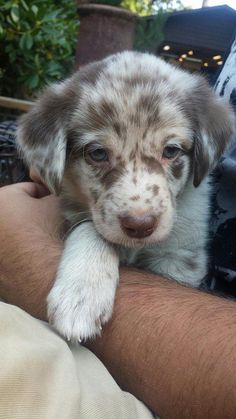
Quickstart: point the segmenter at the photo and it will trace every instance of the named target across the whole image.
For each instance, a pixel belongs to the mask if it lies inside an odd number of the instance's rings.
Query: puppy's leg
[[[200,248],[200,247],[194,250],[182,249],[175,250],[175,253],[168,252],[165,256],[165,254],[159,255],[155,258],[155,254],[148,258],[148,253],[143,259],[143,264],[139,257],[139,263],[136,265],[140,268],[150,270],[155,273],[163,276],[177,281],[177,282],[189,285],[193,287],[199,287],[203,279],[207,273],[207,256],[205,248]]]
[[[73,231],[66,241],[64,250],[55,283],[48,297],[48,312],[49,320],[62,335],[69,339],[80,341],[101,334],[101,325],[108,321],[112,314],[115,292],[119,277],[118,267],[119,265],[119,259],[113,247],[100,236],[95,229],[92,222],[82,224]]]

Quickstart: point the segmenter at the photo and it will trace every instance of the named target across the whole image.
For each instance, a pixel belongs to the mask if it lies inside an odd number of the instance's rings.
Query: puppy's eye
[[[98,163],[108,162],[109,158],[108,153],[105,149],[101,147],[97,147],[93,145],[91,147],[91,145],[85,148],[85,158],[88,162],[89,163]]]
[[[108,159],[108,155],[106,151],[106,150],[99,148],[98,149],[91,151],[88,153],[91,159],[97,162],[103,161],[107,161]]]
[[[163,153],[162,157],[168,159],[172,159],[176,157],[179,153],[181,151],[180,148],[179,148],[175,146],[166,146],[163,151]]]

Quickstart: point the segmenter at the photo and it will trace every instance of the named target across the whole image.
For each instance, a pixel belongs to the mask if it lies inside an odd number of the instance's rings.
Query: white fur
[[[49,318],[52,323],[62,335],[66,336],[68,340],[73,340],[80,341],[97,335],[101,333],[101,326],[108,321],[112,314],[115,292],[119,276],[118,269],[119,259],[113,247],[98,235],[91,222],[86,222],[76,228],[69,236],[65,243],[65,249],[63,253],[55,283],[48,297],[48,312]]]

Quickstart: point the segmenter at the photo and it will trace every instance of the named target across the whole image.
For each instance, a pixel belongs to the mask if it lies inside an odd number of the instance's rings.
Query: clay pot
[[[80,21],[80,29],[76,55],[76,65],[80,67],[93,61],[102,59],[111,54],[125,50],[132,50],[133,48],[136,19],[136,15],[133,13],[123,9],[111,6],[96,4],[81,5],[80,2],[78,10]]]

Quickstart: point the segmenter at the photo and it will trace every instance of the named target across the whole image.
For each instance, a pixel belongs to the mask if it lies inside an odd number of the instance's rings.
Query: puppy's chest
[[[158,267],[158,262],[161,258],[163,260],[164,255],[161,256],[161,253],[159,252],[157,247],[153,248],[152,250],[147,247],[145,249],[145,247],[138,249],[132,249],[124,248],[124,247],[119,249],[119,253],[120,263],[121,265],[130,266],[132,266],[141,269],[152,271],[156,273],[160,273]],[[155,269],[152,269],[152,261],[155,261]]]
[[[184,243],[180,246],[175,246],[172,240],[169,239],[164,243],[143,247],[133,249],[131,248],[119,247],[119,256],[121,265],[134,266],[138,268],[152,271],[156,273],[161,273],[162,271],[161,266],[164,260],[168,259],[172,256],[176,255],[185,248]],[[191,253],[192,248],[188,253]]]
[[[201,280],[207,274],[207,261],[206,242],[207,238],[205,226],[195,225],[193,221],[192,228],[183,228],[182,223],[176,225],[168,238],[164,241],[160,243],[140,248],[132,249],[121,247],[119,249],[120,263],[123,265],[133,266],[182,282],[190,283],[193,286],[198,286]]]

